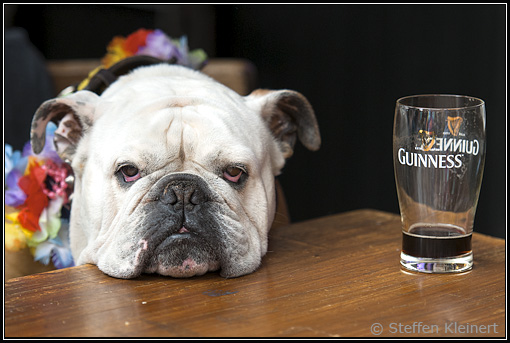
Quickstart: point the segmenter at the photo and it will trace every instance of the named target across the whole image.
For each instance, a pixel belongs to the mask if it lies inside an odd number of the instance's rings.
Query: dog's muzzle
[[[153,247],[152,254],[145,259],[145,272],[156,272],[163,275],[170,275],[176,277],[186,277],[203,274],[209,271],[217,270],[220,266],[220,251],[222,231],[218,215],[218,204],[213,193],[205,181],[196,175],[188,174],[172,174],[161,178],[148,194],[149,201],[145,207],[146,214],[144,224],[144,240],[148,243],[149,247]]]

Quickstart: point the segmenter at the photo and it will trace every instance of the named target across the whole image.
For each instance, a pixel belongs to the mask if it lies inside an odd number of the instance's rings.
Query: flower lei
[[[69,243],[69,224],[70,200],[72,196],[72,171],[69,165],[61,160],[56,151],[53,141],[56,124],[49,123],[46,130],[46,141],[43,151],[37,155],[33,154],[30,142],[26,143],[22,151],[14,151],[11,145],[5,143],[5,204],[13,209],[5,212],[5,250],[10,251],[18,251],[28,246],[36,261],[47,264],[51,261],[57,269],[74,266]],[[183,35],[179,40],[172,39],[160,30],[140,29],[126,37],[118,36],[113,38],[109,44],[101,65],[90,73],[87,78],[70,91],[80,90],[86,87],[90,79],[101,69],[106,69],[125,58],[138,55],[146,55],[156,57],[164,61],[175,60],[175,64],[183,65],[197,70],[204,65],[207,58],[206,53],[200,49],[188,51],[187,37]],[[70,90],[64,90],[59,96],[66,96]]]
[[[195,69],[200,69],[205,63],[207,59],[207,54],[201,49],[197,49],[189,51],[188,46],[187,37],[183,36],[179,39],[172,39],[159,29],[152,30],[140,29],[126,37],[121,36],[117,36],[113,38],[107,47],[107,53],[102,60],[102,65],[90,72],[89,76],[78,85],[77,90],[81,90],[85,88],[90,80],[99,70],[108,68],[120,61],[126,58],[134,56],[143,55],[155,57],[164,61],[175,60],[175,64],[186,66]]]
[[[18,251],[28,246],[36,261],[46,264],[51,260],[56,268],[62,268],[69,267],[74,265],[70,250],[68,234],[69,222],[67,217],[71,188],[68,183],[71,175],[70,167],[62,161],[56,152],[53,143],[53,136],[57,126],[52,123],[47,126],[46,134],[48,138],[42,152],[38,155],[34,155],[30,143],[25,144],[22,152],[13,150],[10,145],[5,144],[5,178],[6,182],[5,199],[5,204],[15,209],[5,213],[5,247],[7,251]]]

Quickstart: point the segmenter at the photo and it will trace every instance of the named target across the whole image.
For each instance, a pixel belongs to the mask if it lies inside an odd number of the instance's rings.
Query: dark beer
[[[416,227],[411,229],[410,232],[403,232],[402,251],[406,254],[414,257],[427,258],[450,258],[466,254],[471,252],[471,234],[466,234],[460,229],[453,227],[432,227]]]

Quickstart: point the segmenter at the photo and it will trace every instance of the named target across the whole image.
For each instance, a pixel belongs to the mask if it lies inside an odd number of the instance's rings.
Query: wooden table
[[[254,274],[226,280],[215,273],[189,279],[177,279],[148,274],[133,280],[119,280],[105,275],[94,266],[88,265],[12,279],[5,284],[5,337],[37,336],[44,337],[83,337],[88,336],[143,337],[264,337],[395,337],[410,336],[419,337],[456,336],[504,337],[506,333],[505,318],[505,240],[474,233],[473,242],[475,264],[473,270],[464,274],[440,275],[409,273],[399,267],[401,237],[399,216],[374,210],[358,210],[281,227],[271,232],[269,250],[261,266]]]

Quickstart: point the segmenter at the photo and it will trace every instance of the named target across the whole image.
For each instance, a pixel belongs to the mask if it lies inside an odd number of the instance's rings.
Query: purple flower
[[[178,60],[181,58],[181,54],[177,46],[173,44],[169,37],[162,31],[157,29],[148,35],[146,39],[146,45],[138,50],[137,55],[147,55],[151,56],[165,60],[168,60],[175,56]]]
[[[22,205],[26,199],[26,194],[18,187],[18,181],[23,175],[27,165],[28,158],[21,155],[20,151],[13,151],[13,147],[6,143],[5,148],[5,180],[7,188],[5,191],[5,204],[9,206],[16,207]]]
[[[22,177],[23,173],[16,169],[13,169],[10,173],[6,175],[6,182],[7,188],[5,191],[5,204],[9,206],[16,207],[20,206],[25,202],[26,198],[26,194],[19,188],[18,184],[18,180]]]

